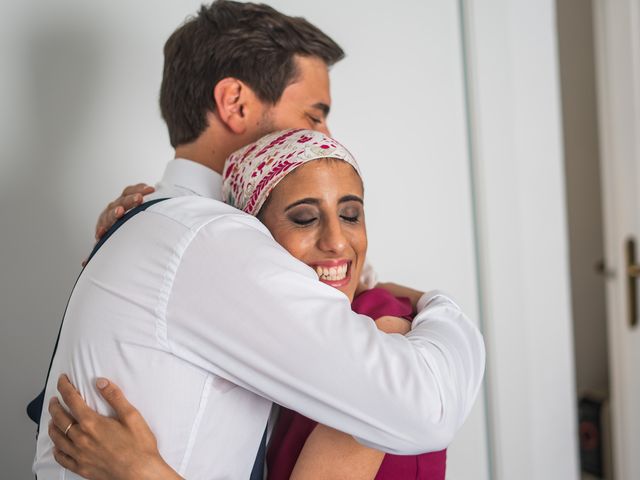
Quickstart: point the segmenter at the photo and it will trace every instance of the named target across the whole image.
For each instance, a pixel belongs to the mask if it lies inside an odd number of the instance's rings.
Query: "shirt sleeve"
[[[169,346],[176,355],[255,393],[322,423],[352,435],[364,445],[395,454],[414,454],[446,448],[466,418],[479,390],[484,370],[484,345],[479,331],[452,301],[440,293],[426,294],[421,301],[421,308],[407,336],[381,333],[370,318],[354,313],[344,293],[320,282],[312,269],[294,258],[277,244],[257,220],[240,216],[218,218],[202,228],[191,238],[175,268],[175,277],[169,294],[165,316]]]

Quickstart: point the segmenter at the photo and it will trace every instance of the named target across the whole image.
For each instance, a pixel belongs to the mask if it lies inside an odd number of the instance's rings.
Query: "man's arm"
[[[189,243],[171,288],[169,304],[159,310],[166,312],[167,342],[173,352],[195,364],[234,383],[336,429],[349,433],[368,446],[393,453],[408,454],[439,450],[447,446],[467,416],[480,387],[484,369],[484,347],[479,332],[454,303],[443,295],[425,295],[411,331],[406,338],[379,334],[369,319],[353,313],[345,295],[319,282],[314,272],[282,250],[254,217],[231,215],[204,226]]]
[[[374,449],[366,447],[358,443],[349,435],[323,425],[317,425],[307,439],[291,474],[291,480],[303,480],[308,479],[321,480],[325,479],[330,480],[336,479],[351,480],[369,480],[374,479],[384,458],[384,453]],[[374,320],[378,329],[387,333],[396,333],[404,335],[410,331],[410,322],[405,319],[393,316],[384,316]]]
[[[331,427],[350,434],[367,446],[392,453],[411,454],[440,450],[447,446],[468,415],[481,384],[484,368],[484,349],[481,334],[455,304],[442,294],[424,295],[419,303],[419,311],[407,336],[386,335],[378,331],[370,319],[352,312],[347,298],[340,292],[319,282],[313,270],[292,257],[274,241],[259,222],[251,217],[236,215],[216,220],[199,230],[183,254],[171,291],[166,320],[169,346],[175,354],[236,384]]]
[[[102,396],[112,408],[115,414],[114,418],[100,415],[90,409],[66,376],[62,375],[58,380],[57,388],[65,404],[69,406],[72,416],[65,410],[57,399],[52,399],[48,408],[52,418],[48,432],[54,444],[54,457],[61,466],[85,478],[112,480],[146,479],[161,480],[177,480],[181,478],[160,456],[155,438],[148,425],[135,407],[131,405],[117,386],[105,379],[100,379],[95,383]],[[385,453],[360,445],[351,436],[323,425],[318,425],[306,441],[292,473],[292,480],[334,478],[362,480],[375,478]],[[410,329],[410,322],[399,317],[385,316],[375,320],[377,328],[384,332],[406,334]]]
[[[128,211],[142,204],[145,196],[149,195],[155,191],[155,187],[149,185],[144,183],[127,186],[117,198],[108,204],[100,214],[96,222],[95,233],[95,239],[98,240]],[[415,310],[417,301],[423,292],[420,292],[414,289],[390,282],[378,282],[378,277],[376,271],[369,262],[366,262],[362,271],[357,293],[376,287],[385,289],[396,296],[405,297],[410,299]],[[86,260],[82,263],[85,264]]]

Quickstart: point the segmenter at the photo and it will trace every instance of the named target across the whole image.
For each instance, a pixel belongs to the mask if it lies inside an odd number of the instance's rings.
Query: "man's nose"
[[[326,122],[324,122],[320,124],[316,130],[330,137],[331,137],[331,134],[328,126]]]

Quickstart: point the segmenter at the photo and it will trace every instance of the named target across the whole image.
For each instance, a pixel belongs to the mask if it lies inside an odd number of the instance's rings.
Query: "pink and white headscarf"
[[[358,164],[346,148],[333,139],[320,132],[302,129],[292,129],[269,134],[232,154],[226,161],[223,172],[222,196],[225,202],[251,215],[257,215],[273,188],[289,173],[299,166],[311,161],[323,158],[332,158],[342,160],[349,163],[361,177]]]

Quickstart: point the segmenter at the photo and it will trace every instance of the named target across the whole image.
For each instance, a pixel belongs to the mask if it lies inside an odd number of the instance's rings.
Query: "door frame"
[[[627,0],[593,2],[600,142],[600,161],[602,182],[605,258],[608,274],[606,287],[607,307],[607,326],[609,347],[610,391],[613,452],[613,468],[616,478],[636,478],[640,469],[640,461],[637,457],[638,444],[633,445],[633,432],[640,418],[632,413],[638,406],[631,404],[633,397],[630,386],[625,379],[629,378],[631,357],[626,306],[627,297],[625,277],[624,243],[628,235],[635,233],[636,241],[640,241],[640,222],[634,209],[640,199],[634,192],[640,184],[640,126],[640,12],[640,3]],[[636,171],[631,171],[628,158],[635,158]],[[632,335],[640,337],[640,328],[636,327]]]

